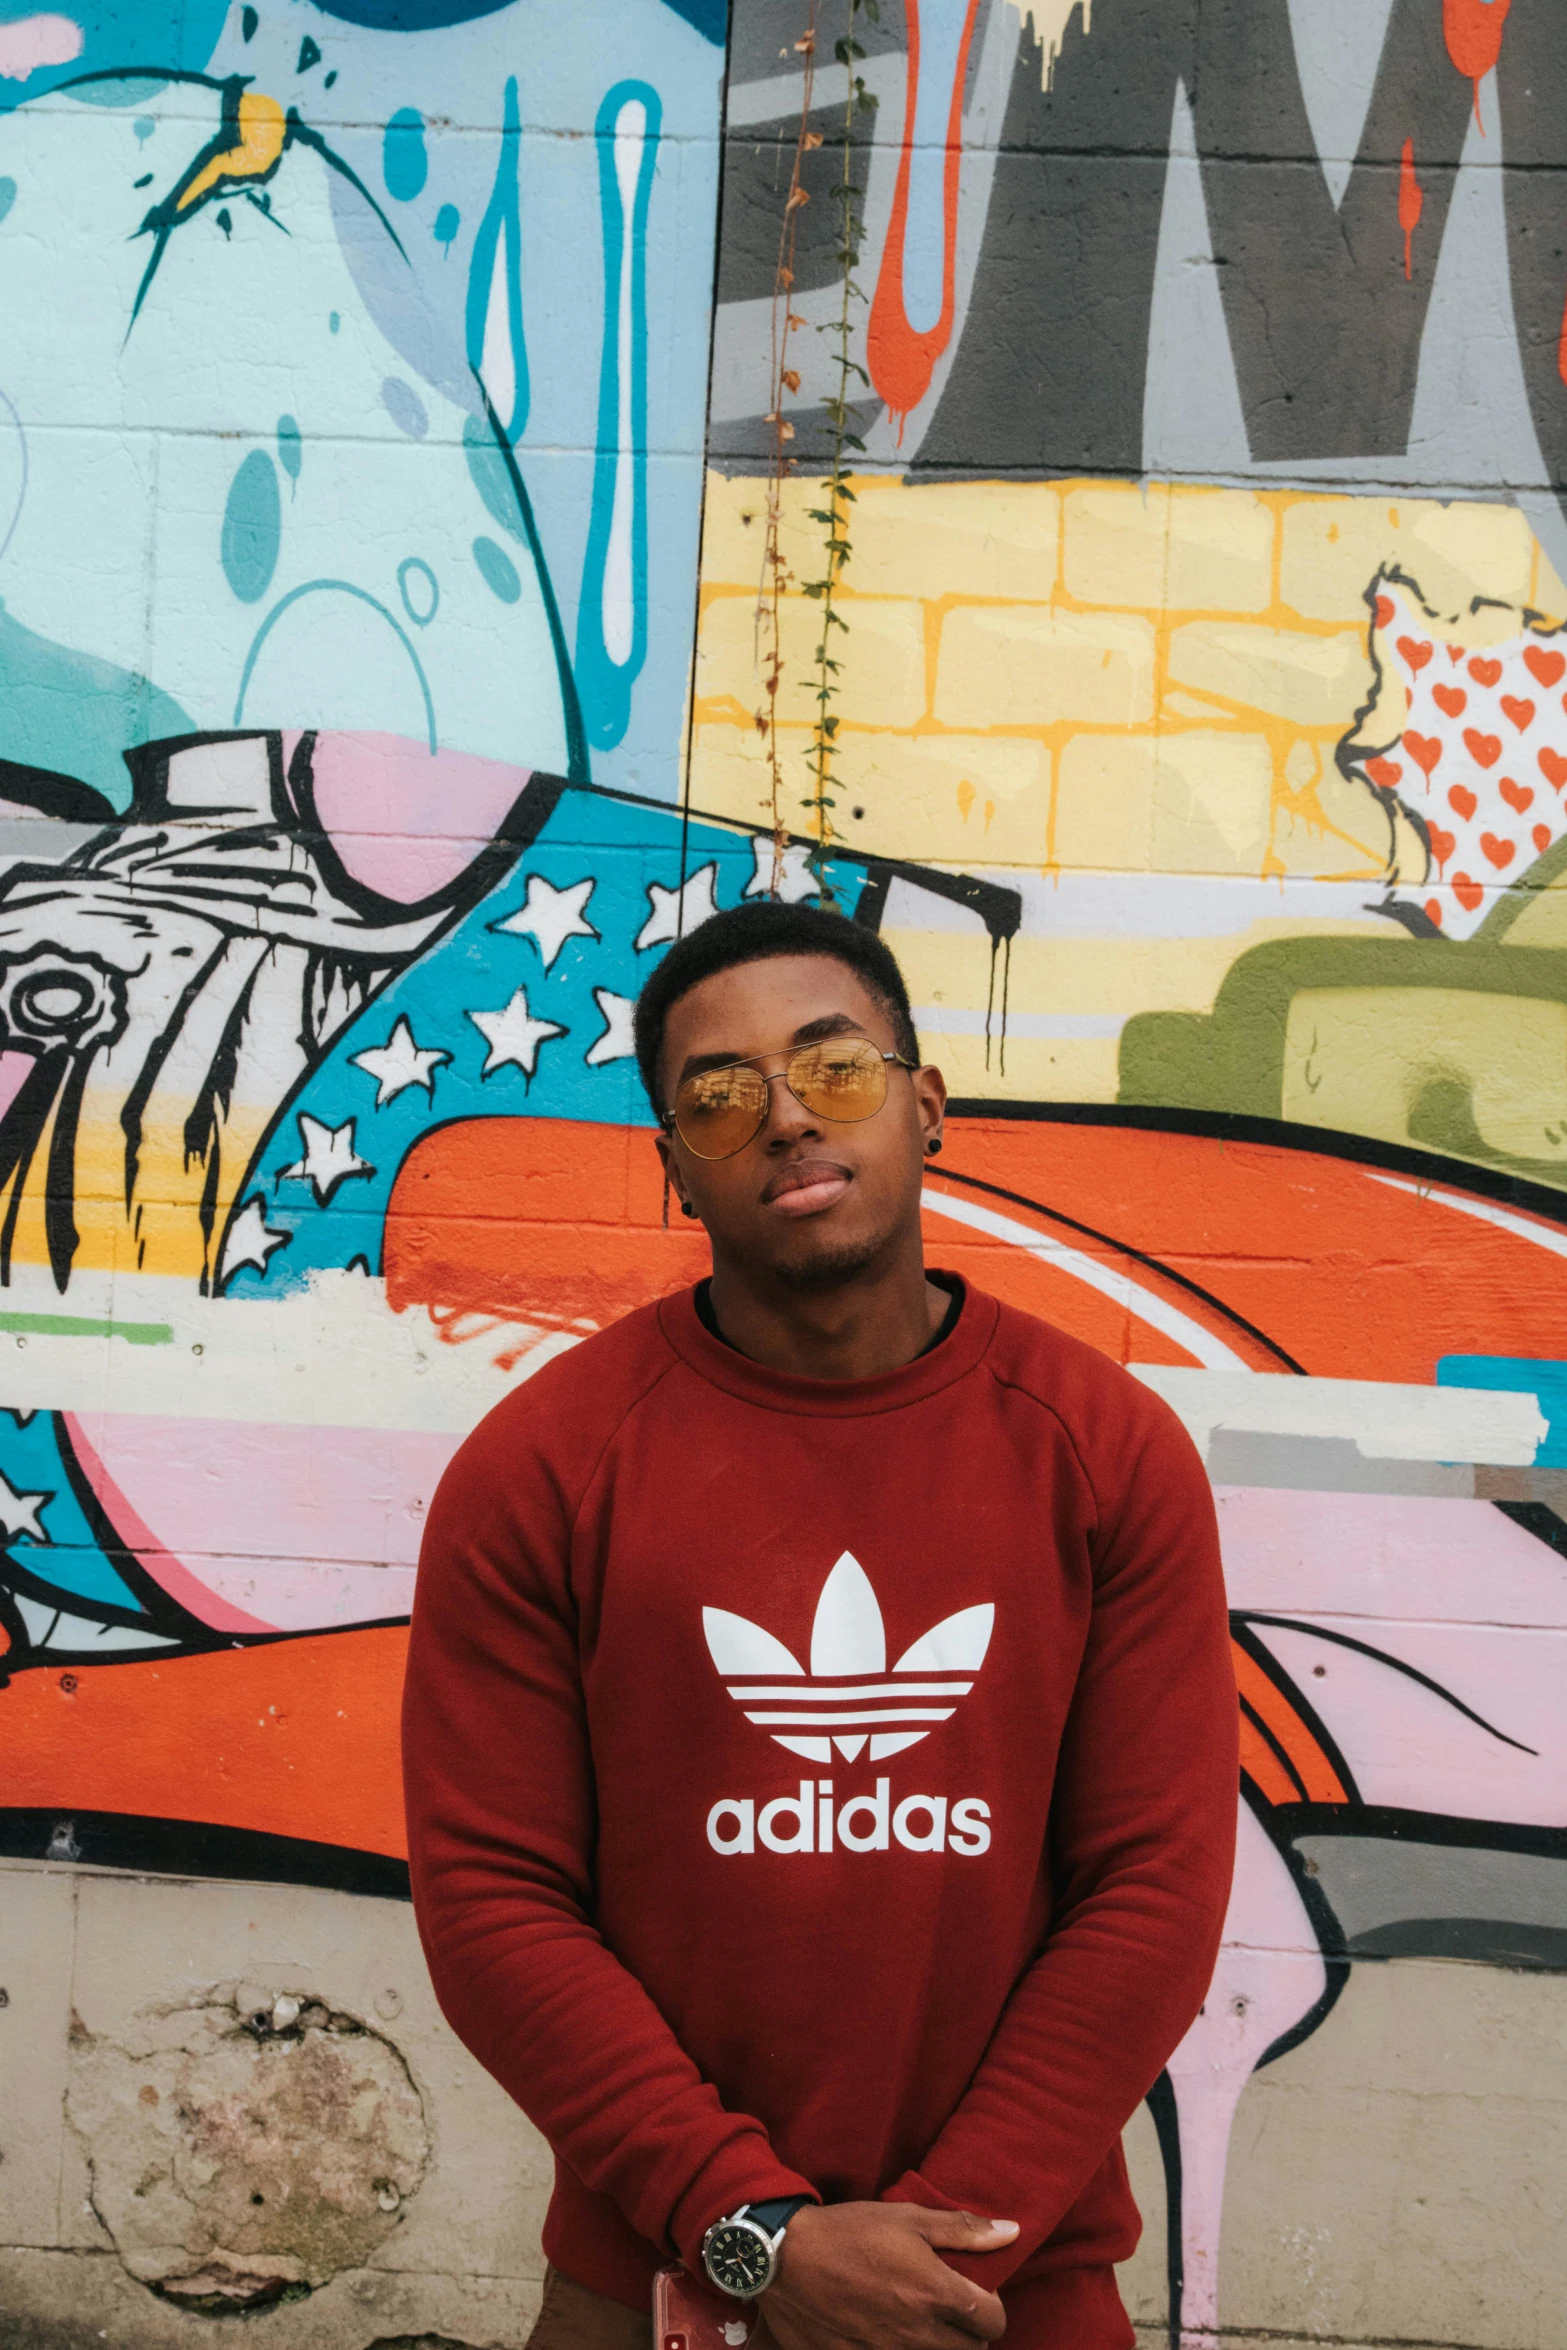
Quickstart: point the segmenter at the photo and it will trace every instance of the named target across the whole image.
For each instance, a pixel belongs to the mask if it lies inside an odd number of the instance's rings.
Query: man
[[[675,2257],[760,2309],[780,2350],[948,2350],[1004,2331],[1027,2350],[1125,2350],[1133,2339],[1112,2275],[1138,2238],[1119,2134],[1190,2023],[1209,1983],[1231,1875],[1238,1737],[1214,1519],[1204,1472],[1177,1421],[1141,1384],[1090,1348],[922,1263],[921,1166],[941,1148],[944,1083],[920,1058],[902,974],[879,939],[834,914],[762,902],[719,915],[672,947],[638,1002],[637,1051],[672,1192],[711,1238],[712,1280],[639,1311],[555,1361],[490,1415],[454,1460],[431,1508],[414,1613],[404,1737],[415,1907],[438,1994],[453,2027],[538,2124],[558,2158],[538,2350],[629,2350],[648,2341],[652,2276]]]

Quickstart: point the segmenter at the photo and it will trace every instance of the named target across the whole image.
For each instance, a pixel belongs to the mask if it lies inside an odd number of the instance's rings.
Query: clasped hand
[[[1017,2223],[898,2203],[862,2202],[800,2209],[787,2227],[777,2275],[758,2306],[778,2350],[971,2350],[974,2341],[996,2341],[1005,2330],[1005,2315],[998,2296],[957,2273],[938,2257],[939,2249],[972,2254],[998,2251],[1016,2239]]]

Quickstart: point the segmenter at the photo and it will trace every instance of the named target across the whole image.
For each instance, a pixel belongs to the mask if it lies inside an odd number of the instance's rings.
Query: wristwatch
[[[746,2205],[708,2227],[701,2246],[703,2267],[711,2283],[732,2298],[754,2300],[773,2282],[787,2224],[798,2210],[814,2199],[802,2195]]]

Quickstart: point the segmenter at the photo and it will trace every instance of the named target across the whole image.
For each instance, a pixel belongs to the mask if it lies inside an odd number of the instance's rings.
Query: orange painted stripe
[[[1250,1778],[1269,1802],[1282,1805],[1299,1801],[1299,1791],[1277,1756],[1253,1721],[1243,1710],[1240,1719],[1240,1762],[1243,1775]]]
[[[407,1627],[360,1628],[207,1654],[19,1671],[0,1692],[0,1788],[7,1806],[113,1812],[259,1831],[401,1858],[406,1854],[399,1754],[399,1716]]]
[[[1347,1803],[1349,1796],[1320,1742],[1282,1692],[1240,1644],[1232,1641],[1232,1655],[1239,1692],[1287,1757],[1310,1801]],[[1296,1800],[1293,1787],[1288,1796],[1274,1800]],[[1266,1742],[1254,1732],[1256,1745],[1265,1746]],[[1277,1774],[1277,1757],[1272,1760]]]

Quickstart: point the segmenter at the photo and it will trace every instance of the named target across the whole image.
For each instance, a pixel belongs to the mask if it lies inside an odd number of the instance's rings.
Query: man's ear
[[[911,1081],[915,1094],[922,1144],[927,1146],[941,1137],[948,1091],[942,1073],[935,1065],[923,1065],[912,1073]]]
[[[681,1176],[667,1135],[661,1129],[654,1134],[655,1146],[663,1167],[666,1180],[683,1207],[686,1197]]]

